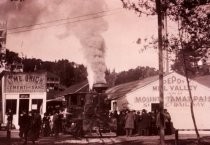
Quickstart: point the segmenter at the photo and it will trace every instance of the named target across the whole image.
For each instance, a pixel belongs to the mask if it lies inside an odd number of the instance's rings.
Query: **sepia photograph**
[[[86,145],[180,145],[210,145],[210,11],[210,0],[0,0],[0,145]]]

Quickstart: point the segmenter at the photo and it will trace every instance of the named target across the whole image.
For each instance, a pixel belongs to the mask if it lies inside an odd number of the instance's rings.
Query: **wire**
[[[111,13],[113,14],[108,14],[100,16],[97,16],[89,18],[78,20],[68,22],[62,23],[56,24],[58,25],[45,26],[37,28],[31,29],[23,30],[12,32],[8,32],[7,35],[18,33],[20,33],[30,31],[42,29],[46,29],[52,27],[54,27],[62,25],[75,23],[79,22],[86,21],[94,19],[101,18],[107,16],[109,16],[114,14],[116,13]]]
[[[72,17],[70,17],[59,19],[46,22],[39,23],[35,24],[27,25],[16,27],[9,28],[6,30],[11,30],[24,28],[31,27],[39,25],[50,24],[48,23],[53,23],[61,21],[75,19],[83,17],[92,16],[93,15],[102,14],[107,12],[118,11],[116,10],[121,10],[124,8],[118,8],[114,9],[105,11],[100,11],[95,13],[91,13],[89,14],[83,15]]]

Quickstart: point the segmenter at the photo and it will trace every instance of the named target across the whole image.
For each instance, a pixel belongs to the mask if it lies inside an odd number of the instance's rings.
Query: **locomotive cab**
[[[108,88],[106,84],[100,83],[98,83],[93,85],[93,89],[90,91],[84,92],[80,92],[66,97],[68,114],[66,120],[65,132],[68,133],[73,134],[73,135],[82,137],[83,136],[102,136],[103,133],[112,131],[116,131],[116,124],[113,124],[110,120],[109,116],[109,112],[111,108],[111,102],[107,99],[107,95],[105,94],[105,90]]]

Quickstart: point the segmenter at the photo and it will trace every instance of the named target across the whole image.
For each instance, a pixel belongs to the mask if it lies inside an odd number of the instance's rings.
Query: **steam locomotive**
[[[69,133],[76,137],[93,136],[100,136],[100,138],[104,134],[112,132],[112,135],[116,135],[117,124],[115,118],[110,118],[109,115],[110,105],[111,107],[110,101],[105,93],[106,88],[107,90],[107,85],[103,83],[97,83],[93,85],[93,89],[91,91],[78,93],[73,97],[77,98],[79,95],[82,102],[80,105],[72,105],[68,103],[67,104],[67,109],[68,115],[67,115],[65,123],[64,128],[65,133]],[[66,102],[69,102],[70,97],[66,97]]]

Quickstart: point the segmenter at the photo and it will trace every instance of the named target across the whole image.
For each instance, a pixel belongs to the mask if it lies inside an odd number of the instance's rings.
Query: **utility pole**
[[[0,21],[0,73],[2,73],[5,69],[6,53],[6,43],[7,27],[7,21],[1,20]]]
[[[163,113],[164,107],[164,102],[163,85],[163,52],[162,47],[163,49],[162,34],[163,24],[162,20],[164,17],[163,9],[161,0],[156,0],[156,8],[158,19],[158,42],[159,58],[159,100],[160,122],[160,143],[161,145],[165,145],[165,141],[164,122],[164,117]]]
[[[164,45],[165,57],[164,55],[165,59],[165,72],[168,73],[169,73],[169,58],[168,43],[168,37],[167,22],[167,10],[165,10],[164,13],[164,25],[163,29],[164,33]]]

